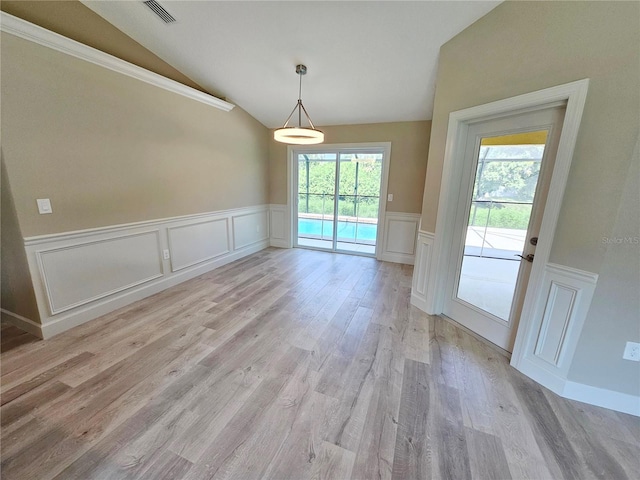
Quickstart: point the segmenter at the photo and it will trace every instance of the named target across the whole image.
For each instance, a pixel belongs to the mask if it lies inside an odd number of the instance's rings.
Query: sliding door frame
[[[312,153],[333,152],[337,154],[336,162],[340,162],[340,153],[359,153],[375,151],[383,152],[378,218],[375,253],[375,257],[380,260],[382,252],[382,244],[384,237],[389,170],[391,155],[391,142],[377,142],[373,143],[354,143],[332,144],[323,144],[308,146],[299,146],[287,145],[287,206],[289,221],[289,235],[288,242],[290,247],[296,246],[297,228],[297,160],[296,156],[301,153]],[[347,252],[357,255],[359,252]],[[348,253],[342,251],[338,253]],[[338,180],[336,176],[336,185]]]

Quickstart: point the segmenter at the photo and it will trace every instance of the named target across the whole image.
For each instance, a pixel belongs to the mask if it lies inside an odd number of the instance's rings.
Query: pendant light
[[[324,133],[315,128],[301,100],[301,92],[302,76],[307,73],[307,67],[301,64],[296,66],[296,73],[300,76],[299,93],[299,97],[296,105],[282,127],[274,131],[274,139],[279,142],[298,145],[318,144],[324,142]],[[289,122],[297,109],[298,113],[298,126],[294,127],[288,126]],[[302,114],[303,112],[311,128],[302,126]]]

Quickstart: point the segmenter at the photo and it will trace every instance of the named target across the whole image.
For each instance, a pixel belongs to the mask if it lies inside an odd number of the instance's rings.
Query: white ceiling
[[[186,1],[158,0],[178,22],[166,25],[140,1],[82,1],[85,5],[206,89],[222,95],[248,112],[267,127],[280,127],[297,102],[298,82],[295,65],[303,62],[308,68],[308,74],[303,78],[302,99],[315,125],[357,124],[430,119],[432,115],[438,53],[440,46],[498,5],[498,1],[393,1],[387,2],[353,1],[312,2],[308,1]]]

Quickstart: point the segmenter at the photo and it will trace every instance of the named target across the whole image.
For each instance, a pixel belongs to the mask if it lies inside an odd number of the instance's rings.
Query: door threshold
[[[495,344],[483,337],[451,318],[443,314],[434,315],[451,324],[460,329],[485,345],[494,350],[505,357],[510,360],[512,355],[511,353]]]

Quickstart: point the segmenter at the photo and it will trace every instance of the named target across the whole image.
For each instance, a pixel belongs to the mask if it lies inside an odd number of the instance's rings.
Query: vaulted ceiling
[[[296,103],[299,79],[294,66],[300,62],[308,66],[308,74],[303,78],[302,99],[316,125],[330,125],[419,120],[430,119],[432,114],[438,54],[440,46],[501,3],[494,1],[399,1],[381,2],[359,1],[282,1],[182,1],[160,0],[161,5],[177,20],[167,25],[141,1],[96,1],[82,0],[84,4],[121,30],[209,91],[223,96],[244,109],[269,128],[280,126]]]

